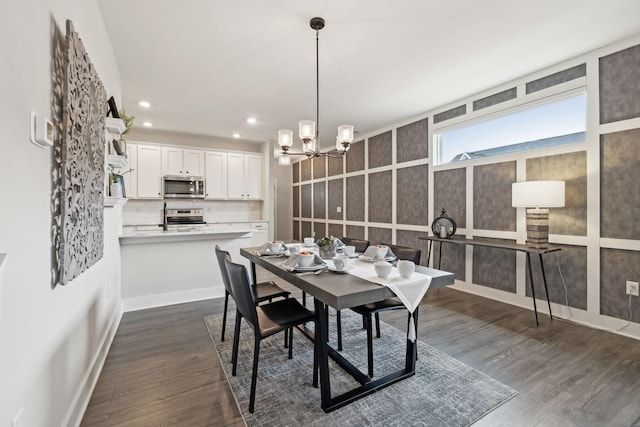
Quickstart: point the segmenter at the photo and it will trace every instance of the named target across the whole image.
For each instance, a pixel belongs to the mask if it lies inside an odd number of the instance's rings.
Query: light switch
[[[339,205],[337,208],[337,213],[341,213],[341,208]]]

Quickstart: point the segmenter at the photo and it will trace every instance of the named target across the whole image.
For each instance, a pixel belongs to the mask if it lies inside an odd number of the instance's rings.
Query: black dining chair
[[[376,337],[380,339],[380,329],[379,312],[403,309],[407,309],[400,300],[394,298],[389,298],[384,300],[359,306],[353,307],[350,309],[363,316],[364,321],[367,332],[368,371],[368,376],[373,377],[373,349],[372,318],[375,314]],[[392,251],[398,260],[411,260],[418,266],[421,256],[421,249],[417,249],[403,246],[381,243],[381,244],[389,247]]]
[[[271,302],[275,298],[281,297],[288,298],[290,294],[290,292],[284,290],[271,281],[257,283],[251,286],[254,298],[256,304],[267,301]],[[230,256],[229,252],[222,250],[217,244],[215,250],[225,290],[224,310],[221,337],[221,341],[224,341],[225,335],[229,295],[230,296],[235,299],[232,294],[228,275],[225,264],[225,257]]]
[[[261,305],[255,305],[253,298],[253,294],[246,269],[244,265],[233,263],[228,255],[224,257],[233,296],[236,302],[236,314],[232,358],[232,375],[236,377],[241,325],[242,319],[245,319],[254,332],[254,352],[249,407],[249,412],[254,413],[257,375],[261,340],[282,331],[288,331],[288,358],[292,359],[293,330],[295,326],[315,320],[315,313],[304,307],[294,298],[289,298]],[[314,350],[314,358],[313,362],[314,376],[318,366],[316,353]]]

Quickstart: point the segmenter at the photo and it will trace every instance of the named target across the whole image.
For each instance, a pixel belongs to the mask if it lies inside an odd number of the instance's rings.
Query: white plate
[[[343,274],[349,272],[347,271],[353,268],[353,266],[349,265],[344,269],[343,270],[339,270],[333,265],[328,264],[327,266],[329,270],[334,272]]]
[[[372,258],[364,255],[360,255],[358,258],[363,261],[372,263],[374,262],[381,261],[380,259],[376,258]],[[395,260],[395,257],[391,256],[389,256],[383,259],[385,261],[389,262]]]
[[[315,265],[304,267],[297,266],[293,271],[296,272],[303,272],[314,271],[322,269],[327,267],[327,264],[315,264]]]

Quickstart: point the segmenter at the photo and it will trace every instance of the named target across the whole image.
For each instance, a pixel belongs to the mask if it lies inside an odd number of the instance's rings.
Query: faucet
[[[165,201],[164,203],[163,210],[163,230],[166,231],[168,230],[167,210],[167,205]]]

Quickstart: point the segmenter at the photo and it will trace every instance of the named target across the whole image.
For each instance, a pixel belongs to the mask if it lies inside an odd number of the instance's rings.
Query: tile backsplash
[[[246,221],[263,220],[262,215],[262,202],[258,201],[213,201],[191,200],[166,200],[168,208],[202,208],[204,211],[204,220],[208,223],[238,221]],[[162,223],[163,204],[165,200],[129,200],[123,209],[123,225],[137,225],[158,224]]]

